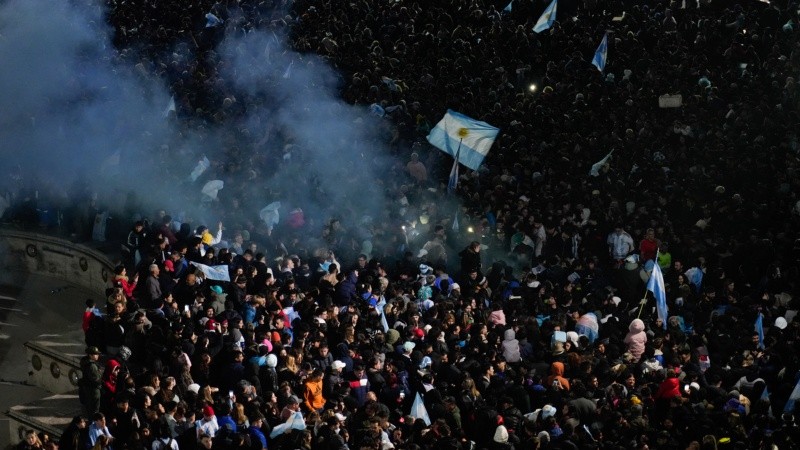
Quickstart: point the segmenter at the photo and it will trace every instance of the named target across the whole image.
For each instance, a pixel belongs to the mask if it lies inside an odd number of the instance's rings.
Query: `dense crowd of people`
[[[438,0],[242,2],[163,2],[143,9],[138,1],[108,2],[115,46],[145,61],[137,66],[146,76],[167,78],[177,101],[175,121],[185,127],[230,128],[230,142],[210,170],[227,181],[224,199],[204,206],[210,224],[161,209],[150,215],[126,202],[126,217],[139,216],[127,233],[118,233],[125,247],[106,300],[87,300],[83,323],[87,346],[79,392],[84,412],[61,435],[61,449],[430,449],[641,449],[792,448],[800,443],[795,404],[800,373],[798,305],[798,161],[796,127],[800,96],[795,74],[800,65],[798,6],[794,1],[559,2],[556,25],[538,35],[531,28],[549,2],[539,1]],[[353,205],[332,204],[324,221],[305,219],[300,208],[275,223],[249,213],[247,187],[280,161],[290,133],[263,135],[230,125],[270,100],[237,90],[216,66],[215,48],[226,35],[252,29],[285,30],[295,51],[321,55],[342,77],[341,98],[380,114],[380,127],[398,163],[374,181],[392,200],[365,219],[352,220]],[[423,139],[448,107],[503,130],[480,170],[462,172],[456,192],[461,207],[447,209],[444,188],[452,160]],[[654,269],[663,272],[669,316],[660,318],[646,285]],[[609,31],[608,62],[602,74],[590,61],[605,31]],[[194,58],[174,59],[175,44],[191,39]],[[679,108],[660,108],[659,96],[681,94]],[[86,223],[75,219],[73,231],[90,236]],[[590,167],[611,152],[611,157],[591,176]],[[41,447],[33,433],[20,448]],[[207,28],[209,10],[221,21]]]

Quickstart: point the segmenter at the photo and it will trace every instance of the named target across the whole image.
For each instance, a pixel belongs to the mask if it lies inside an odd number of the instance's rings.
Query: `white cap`
[[[334,370],[338,370],[342,369],[346,367],[346,364],[339,360],[335,360],[331,365],[331,366]]]

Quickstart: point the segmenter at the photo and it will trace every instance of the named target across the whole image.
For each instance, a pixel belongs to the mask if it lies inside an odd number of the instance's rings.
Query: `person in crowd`
[[[800,443],[796,404],[798,321],[798,252],[797,157],[800,53],[796,2],[688,2],[684,5],[646,2],[559,2],[556,20],[546,33],[531,31],[547,2],[516,1],[509,5],[463,1],[343,2],[325,1],[144,4],[136,0],[116,4],[107,11],[115,62],[134,61],[137,78],[163,80],[176,100],[167,122],[220,148],[203,177],[224,178],[225,187],[215,202],[181,197],[178,187],[191,184],[177,170],[196,150],[167,148],[152,159],[174,189],[173,210],[159,210],[150,227],[132,220],[120,225],[128,252],[117,263],[146,277],[145,283],[120,282],[127,304],[105,316],[89,311],[87,345],[78,392],[86,414],[93,419],[85,436],[89,447],[169,448],[187,440],[199,448],[406,448],[602,448],[797,447]],[[392,160],[390,166],[323,178],[306,171],[326,137],[307,140],[301,128],[330,132],[313,114],[329,110],[350,119],[334,101],[318,103],[319,86],[303,84],[308,71],[329,73],[326,62],[335,67],[341,101],[373,113],[352,120],[375,133],[365,145],[388,150],[363,160]],[[477,170],[462,167],[453,196],[445,194],[453,157],[425,143],[432,126],[449,108],[502,129]],[[663,264],[668,317],[659,319],[652,300],[637,304],[650,276],[648,262]],[[301,105],[310,117],[292,117],[269,92],[242,86],[242,77],[262,78]],[[102,377],[101,352],[114,353],[124,345],[132,349],[128,374]],[[599,72],[592,62],[603,30],[608,30],[606,65]],[[248,422],[217,421],[214,411],[231,411],[237,405]],[[288,166],[294,176],[269,185],[268,174]],[[287,203],[276,216],[261,202],[267,197]],[[233,36],[260,41],[252,55]],[[223,241],[221,222],[234,231],[231,242]],[[231,48],[251,73],[230,62]],[[373,190],[382,194],[380,202],[362,202]],[[20,195],[6,217],[25,205]],[[661,242],[669,242],[669,259],[664,261]],[[276,50],[280,36],[287,36],[286,49]],[[213,235],[201,223],[220,224]]]

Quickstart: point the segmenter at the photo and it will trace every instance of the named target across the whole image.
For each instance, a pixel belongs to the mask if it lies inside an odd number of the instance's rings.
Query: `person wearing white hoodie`
[[[521,360],[520,351],[519,341],[516,339],[514,330],[510,328],[504,332],[504,339],[502,343],[502,349],[503,355],[505,359],[508,363],[516,363]]]

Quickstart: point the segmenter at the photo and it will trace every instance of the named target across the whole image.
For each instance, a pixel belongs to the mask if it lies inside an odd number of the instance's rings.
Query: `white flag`
[[[194,262],[190,263],[195,266],[204,274],[205,278],[209,280],[222,281],[231,282],[230,278],[229,269],[228,265],[224,265],[210,266]]]
[[[163,117],[166,118],[169,116],[170,112],[176,112],[176,105],[175,101],[174,96],[172,96],[169,103],[167,107],[163,113]]]
[[[200,160],[191,173],[190,176],[191,181],[196,181],[210,166],[210,162],[206,156],[203,156],[202,160]]]
[[[430,426],[431,421],[426,408],[422,399],[419,393],[417,393],[411,409],[410,415],[417,419],[421,419],[425,422],[426,426]]]
[[[599,172],[602,167],[606,164],[612,154],[614,150],[610,151],[605,157],[596,163],[592,165],[590,172],[590,175],[595,177],[599,176]]]
[[[224,188],[224,182],[221,180],[211,180],[205,184],[201,191],[204,196],[203,200],[207,201],[212,200],[217,200],[218,191]]]

